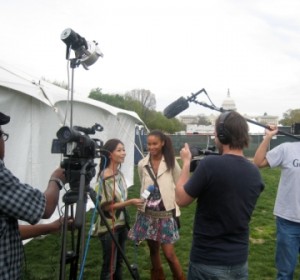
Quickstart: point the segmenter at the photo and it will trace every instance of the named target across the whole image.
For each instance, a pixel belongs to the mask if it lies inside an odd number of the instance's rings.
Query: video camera
[[[72,128],[66,126],[62,127],[58,130],[56,135],[58,139],[53,139],[51,153],[60,153],[64,155],[64,159],[61,163],[61,167],[65,169],[66,177],[71,189],[78,191],[80,184],[80,177],[83,167],[85,170],[85,185],[87,186],[95,175],[96,172],[95,167],[94,158],[100,158],[100,149],[103,145],[103,141],[96,139],[91,139],[88,134],[95,134],[96,131],[102,131],[103,127],[97,123],[90,128],[86,128],[75,126]]]
[[[58,139],[54,139],[52,143],[51,153],[62,153],[65,157],[69,157],[81,159],[98,158],[100,157],[100,149],[103,145],[103,141],[96,139],[91,139],[88,134],[95,134],[96,131],[101,131],[104,129],[101,125],[96,123],[95,125],[90,128],[86,128],[75,126],[72,128],[65,126],[59,129],[56,134]]]
[[[215,146],[210,146],[206,149],[201,149],[198,147],[197,147],[193,146],[195,147],[190,147],[190,151],[192,155],[192,158],[190,166],[190,172],[194,172],[194,171],[199,163],[199,161],[204,157],[202,156],[211,155],[221,155],[217,152],[215,152],[216,148]]]

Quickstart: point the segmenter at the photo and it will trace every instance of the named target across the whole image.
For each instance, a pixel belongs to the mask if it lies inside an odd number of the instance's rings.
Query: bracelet
[[[49,181],[49,183],[52,181],[57,183],[57,185],[59,189],[59,190],[63,190],[62,189],[64,186],[64,184],[61,179],[53,177],[51,177]]]

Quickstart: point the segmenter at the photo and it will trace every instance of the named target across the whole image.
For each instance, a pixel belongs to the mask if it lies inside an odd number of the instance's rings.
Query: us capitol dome
[[[222,103],[222,108],[225,110],[232,110],[236,111],[237,110],[235,102],[230,96],[230,92],[228,88],[227,96]]]

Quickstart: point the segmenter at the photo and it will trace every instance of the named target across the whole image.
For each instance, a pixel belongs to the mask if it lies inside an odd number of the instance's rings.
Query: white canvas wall
[[[11,135],[6,143],[6,155],[4,160],[6,165],[20,180],[44,191],[46,187],[52,171],[59,166],[62,158],[61,154],[51,154],[52,139],[56,138],[56,133],[62,125],[70,126],[70,114],[68,115],[66,123],[63,123],[67,111],[70,112],[70,106],[67,91],[46,82],[38,80],[14,69],[6,67],[0,66],[0,111],[11,116],[11,122],[2,128]],[[72,124],[75,126],[90,127],[97,123],[103,126],[103,131],[89,136],[92,138],[100,139],[104,142],[111,138],[118,138],[124,142],[127,154],[125,163],[121,166],[129,186],[133,184],[134,154],[135,124],[142,122],[134,112],[130,112],[116,108],[88,98],[79,97],[74,95]],[[98,166],[99,160],[100,159],[94,159]],[[95,183],[95,178],[91,181],[91,185]]]

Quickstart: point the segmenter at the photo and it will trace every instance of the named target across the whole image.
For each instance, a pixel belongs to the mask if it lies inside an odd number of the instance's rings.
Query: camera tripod
[[[87,197],[89,195],[94,204],[112,239],[123,259],[133,279],[140,280],[136,265],[130,265],[128,260],[113,233],[98,202],[102,200],[97,198],[97,193],[90,186],[90,174],[94,174],[95,166],[93,160],[88,160],[79,171],[75,171],[75,174],[80,172],[79,190],[71,188],[64,196],[63,200],[65,204],[65,214],[61,240],[62,244],[60,266],[60,280],[64,280],[66,273],[66,265],[70,264],[69,279],[72,280],[77,280],[78,265],[83,263],[83,258],[85,234],[85,221]],[[73,217],[73,207],[76,203],[76,214],[74,224],[75,230],[72,227],[71,234],[71,250],[67,250],[67,242],[68,220],[69,216]],[[75,242],[76,236],[75,232],[77,229],[77,239]],[[69,174],[67,170],[65,174]]]

